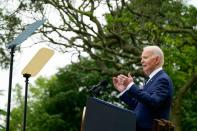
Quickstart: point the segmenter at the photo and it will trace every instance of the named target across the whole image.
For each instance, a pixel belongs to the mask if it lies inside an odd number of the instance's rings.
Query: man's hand
[[[131,75],[130,74],[129,72],[128,75],[128,76],[123,75],[121,74],[116,77],[113,77],[113,83],[116,89],[121,92],[125,90],[130,83],[133,82],[133,79]]]
[[[123,84],[127,87],[132,81],[133,83],[133,78],[130,74],[129,72],[127,77],[125,77],[124,82]]]
[[[117,77],[113,77],[113,83],[115,88],[120,92],[124,91],[126,88],[123,84],[123,81]]]

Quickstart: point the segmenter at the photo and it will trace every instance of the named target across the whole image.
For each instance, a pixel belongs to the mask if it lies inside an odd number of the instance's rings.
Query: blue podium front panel
[[[136,129],[136,119],[135,115],[132,111],[118,107],[114,105],[96,98],[89,98],[87,101],[85,116],[83,126],[83,131],[135,131]]]

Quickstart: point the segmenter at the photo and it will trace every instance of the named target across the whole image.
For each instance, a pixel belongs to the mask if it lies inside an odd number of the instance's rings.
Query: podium
[[[134,113],[132,111],[118,107],[114,105],[104,101],[96,98],[91,97],[87,99],[86,107],[84,113],[84,118],[82,118],[82,120],[81,131],[135,131],[136,129],[136,117]]]

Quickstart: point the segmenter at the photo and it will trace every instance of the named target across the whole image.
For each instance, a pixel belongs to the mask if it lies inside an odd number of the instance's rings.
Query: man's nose
[[[145,60],[141,59],[141,63],[145,62],[143,61]]]

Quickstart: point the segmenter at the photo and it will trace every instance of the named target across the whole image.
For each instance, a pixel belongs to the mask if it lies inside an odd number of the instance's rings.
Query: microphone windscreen
[[[100,84],[102,86],[106,87],[108,85],[108,81],[106,80],[102,80]]]

